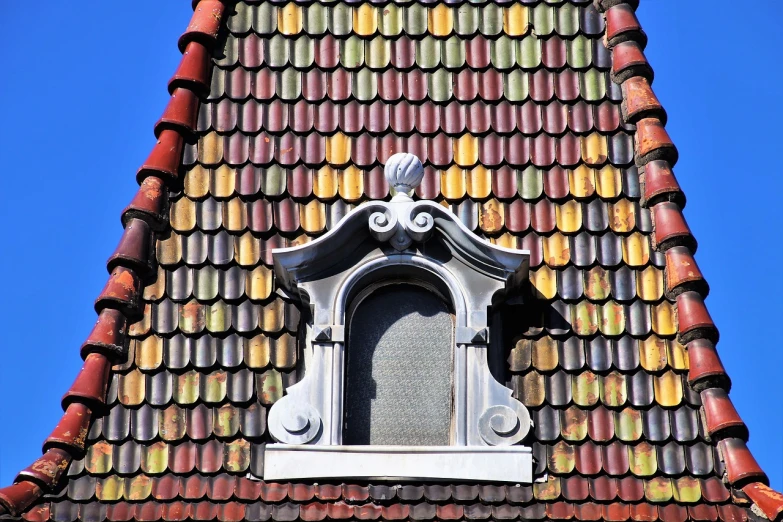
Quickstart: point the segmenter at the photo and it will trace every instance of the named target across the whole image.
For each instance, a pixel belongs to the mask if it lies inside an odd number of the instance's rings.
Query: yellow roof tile
[[[687,348],[681,344],[678,340],[674,339],[667,344],[667,356],[669,364],[671,367],[677,370],[689,370],[689,361]]]
[[[195,164],[187,173],[186,171],[183,182],[183,191],[185,195],[191,198],[201,198],[207,195],[210,189],[210,171],[199,164]]]
[[[519,238],[508,232],[505,232],[499,236],[490,238],[491,243],[501,247],[515,249],[519,248]]]
[[[637,287],[638,296],[645,301],[659,301],[663,295],[664,288],[663,271],[652,265],[641,271],[636,271]]]
[[[614,203],[609,203],[609,223],[612,230],[619,233],[627,233],[632,231],[636,225],[635,207],[632,202],[626,199],[622,199]]]
[[[455,163],[460,166],[465,167],[471,167],[478,162],[478,138],[469,134],[465,134],[453,141],[453,154]]]
[[[556,231],[552,236],[542,238],[543,244],[543,255],[545,263],[552,267],[558,267],[565,266],[570,260],[570,245],[567,237]]]
[[[351,154],[351,138],[342,133],[339,132],[331,136],[327,136],[325,139],[326,145],[326,160],[333,166],[337,167],[346,165],[350,162]]]
[[[622,188],[622,179],[620,170],[611,165],[607,165],[596,171],[596,190],[601,198],[606,199],[612,199],[617,197],[620,195]]]
[[[638,341],[641,367],[650,372],[656,372],[662,370],[666,367],[667,360],[666,341],[653,335],[646,339]]]
[[[680,503],[695,503],[702,499],[700,481],[697,478],[688,476],[683,476],[673,480],[673,496],[675,500]]]
[[[331,199],[336,196],[338,187],[337,178],[337,172],[331,167],[327,165],[317,170],[314,175],[313,184],[313,192],[319,199]]]
[[[492,172],[481,165],[477,165],[476,167],[468,171],[467,172],[467,191],[471,198],[476,199],[483,199],[487,197],[491,194],[492,184]]]
[[[282,35],[295,35],[301,32],[303,23],[302,8],[293,2],[290,2],[278,10],[278,29]]]
[[[162,439],[168,441],[176,441],[182,439],[186,432],[186,412],[176,404],[173,404],[163,410],[159,415],[158,431]],[[165,470],[167,463],[164,463],[163,470]],[[166,452],[168,452],[168,446],[166,446]],[[153,473],[151,470],[147,472]]]
[[[650,245],[648,237],[644,236],[637,232],[622,238],[622,246],[623,260],[631,267],[640,267],[644,266],[649,262],[650,250]]]
[[[249,298],[253,300],[262,300],[268,298],[271,293],[273,284],[273,274],[271,270],[264,266],[259,266],[247,273],[245,287],[246,285],[246,293]]]
[[[259,240],[248,231],[240,236],[235,236],[234,241],[234,256],[238,264],[242,266],[254,266],[259,262],[261,255],[261,245]]]
[[[137,342],[135,352],[135,361],[139,369],[144,370],[153,370],[157,368],[161,365],[163,358],[163,339],[155,335],[151,335]]]
[[[551,269],[546,265],[542,265],[539,269],[530,271],[529,273],[531,284],[544,299],[553,299],[557,292],[556,272]]]
[[[595,193],[596,187],[595,170],[585,165],[580,165],[576,168],[568,172],[569,176],[569,186],[571,194],[577,198],[588,198]]]
[[[673,305],[667,301],[663,301],[659,304],[651,307],[651,319],[653,331],[659,335],[666,336],[672,336],[676,334],[677,330],[676,326],[677,322]]]
[[[499,232],[503,229],[504,223],[504,206],[497,200],[493,198],[479,205],[479,224],[481,229],[485,232],[490,234]]]
[[[559,359],[557,342],[550,337],[544,337],[533,342],[532,347],[531,360],[533,365],[537,370],[546,372],[553,370],[557,367]]]
[[[532,407],[536,407],[542,405],[545,399],[545,380],[543,375],[535,371],[531,371],[522,376],[522,382],[519,388],[519,398],[525,406]]]
[[[528,32],[529,26],[529,14],[527,6],[522,5],[518,3],[514,3],[509,7],[504,8],[504,19],[503,23],[504,27],[504,32],[510,36],[523,36]]]
[[[231,324],[231,307],[222,301],[218,301],[206,306],[206,327],[209,332],[223,332],[227,331]]]
[[[582,226],[582,208],[580,203],[575,200],[569,200],[561,205],[555,205],[557,228],[564,233],[574,233],[580,230]]]
[[[183,197],[171,204],[170,218],[170,222],[173,229],[182,232],[187,232],[193,230],[196,225],[196,203],[186,197]]]
[[[158,240],[156,248],[156,254],[158,262],[162,265],[172,265],[176,264],[181,260],[182,252],[181,237],[173,231],[168,238],[163,238]]]
[[[591,166],[600,166],[607,162],[608,154],[608,146],[606,137],[597,133],[593,133],[589,135],[581,138],[581,154],[584,162]]]
[[[550,474],[545,482],[535,482],[533,485],[533,489],[534,497],[539,500],[554,500],[560,497],[561,493],[561,487],[560,478]]]
[[[247,229],[247,214],[246,203],[239,198],[235,197],[226,201],[222,208],[223,214],[223,223],[226,229],[233,232],[237,232]]]
[[[207,165],[217,165],[222,161],[223,155],[223,137],[214,132],[211,132],[201,137],[198,144],[198,159],[200,163]]]
[[[164,269],[159,265],[156,272],[156,277],[154,281],[150,283],[144,288],[143,297],[145,301],[157,301],[165,295],[166,281],[165,275],[166,273]]]
[[[596,301],[600,301],[609,297],[611,285],[608,274],[601,266],[595,266],[586,273],[586,278],[584,291],[585,295],[589,299]]]
[[[284,325],[284,301],[278,298],[264,306],[260,312],[259,321],[259,325],[264,332],[278,332],[282,330]]]
[[[211,172],[210,181],[210,191],[212,195],[218,198],[227,198],[234,194],[236,179],[236,171],[224,163]]]
[[[565,440],[574,441],[582,441],[587,437],[588,431],[588,415],[587,411],[577,406],[573,405],[561,412],[561,432]]]
[[[202,376],[200,384],[200,394],[202,399],[208,403],[219,403],[226,397],[227,387],[227,373],[223,370],[218,370],[209,374]]]
[[[291,369],[295,366],[297,349],[296,344],[296,338],[286,333],[285,333],[272,343],[273,348],[272,352],[272,364],[279,369]]]
[[[362,197],[364,190],[364,176],[362,171],[358,169],[355,165],[352,165],[338,173],[338,190],[341,197],[348,201],[357,201]]]
[[[593,303],[584,300],[572,305],[573,329],[579,336],[586,336],[593,335],[597,332],[599,322],[597,305]]]
[[[224,450],[224,457],[223,468],[230,472],[241,472],[248,469],[250,462],[250,443],[243,439],[237,439],[226,443]]]
[[[453,27],[453,12],[451,8],[445,4],[440,3],[428,10],[428,24],[429,32],[436,36],[446,36],[452,33]]]
[[[365,3],[353,8],[353,29],[356,34],[363,36],[368,36],[374,34],[378,28],[378,13],[377,8],[368,3]]]
[[[445,198],[455,200],[463,198],[465,196],[467,188],[466,177],[466,171],[455,165],[453,165],[446,170],[441,172],[441,192]]]
[[[644,481],[645,498],[652,502],[667,502],[672,499],[673,492],[671,479],[666,477],[658,476]]]
[[[658,376],[653,376],[653,385],[655,398],[657,403],[664,407],[671,407],[679,405],[681,403],[683,396],[682,380],[680,376],[672,371],[668,371]]]
[[[139,337],[145,335],[150,331],[151,325],[151,303],[145,303],[144,308],[143,317],[138,321],[132,324],[129,328],[128,334],[132,337]]]
[[[121,403],[126,406],[138,406],[144,401],[146,380],[144,375],[138,369],[134,369],[126,374],[118,376],[118,396]]]
[[[244,361],[251,369],[261,369],[267,367],[270,363],[271,346],[270,338],[264,335],[258,335],[245,342],[244,349]]]

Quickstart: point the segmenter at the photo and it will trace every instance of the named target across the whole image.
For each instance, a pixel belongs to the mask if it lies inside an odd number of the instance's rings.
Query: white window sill
[[[343,478],[386,480],[457,480],[520,483],[531,483],[533,468],[532,452],[529,447],[517,446],[341,446],[271,444],[266,446],[264,458],[264,479],[272,481],[298,479]]]

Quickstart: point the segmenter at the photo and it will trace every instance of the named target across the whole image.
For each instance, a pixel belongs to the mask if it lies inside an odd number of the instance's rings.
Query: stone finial
[[[398,195],[403,195],[407,199],[407,195],[421,183],[424,175],[424,169],[422,163],[416,155],[409,153],[396,153],[390,157],[385,166],[384,175],[390,186],[394,188]]]

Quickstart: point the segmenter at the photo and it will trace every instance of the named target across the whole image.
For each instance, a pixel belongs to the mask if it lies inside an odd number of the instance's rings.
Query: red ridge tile
[[[696,243],[681,211],[677,204],[670,202],[661,202],[652,207],[653,239],[654,245],[658,250],[665,251],[674,246],[678,246],[682,245],[686,246],[694,253],[696,249]]]
[[[163,130],[158,138],[157,142],[153,147],[152,151],[137,173],[137,180],[141,183],[146,177],[153,176],[159,177],[169,182],[177,184],[179,176],[179,170],[184,149],[184,140],[181,134],[173,130]]]
[[[751,482],[760,482],[768,485],[768,480],[766,475],[761,469],[742,439],[734,438],[727,438],[718,442],[718,447],[721,453],[726,469],[726,474],[728,482],[734,487],[742,487]]]
[[[182,87],[173,89],[170,100],[161,117],[155,125],[154,130],[157,139],[165,129],[178,130],[191,137],[195,134],[197,123],[200,101],[195,91],[191,89]]]
[[[701,296],[695,292],[684,292],[677,297],[678,334],[682,343],[687,343],[696,338],[704,338],[716,343],[719,337],[718,331],[714,324],[705,305]]]
[[[641,119],[636,122],[636,161],[639,166],[644,165],[654,160],[666,160],[672,167],[676,164],[678,157],[678,152],[662,123],[658,118],[647,117]]]
[[[701,392],[702,402],[706,420],[706,425],[708,433],[712,436],[716,436],[720,433],[723,436],[729,435],[746,440],[748,436],[747,427],[740,417],[726,391],[719,388],[708,388]]]
[[[111,308],[119,310],[127,317],[134,318],[138,316],[140,312],[138,308],[141,289],[141,283],[138,277],[134,271],[118,265],[112,272],[104,288],[98,297],[95,302],[95,307],[96,313],[100,313],[104,308]]]
[[[107,268],[109,272],[113,271],[115,267],[121,265],[134,270],[140,277],[145,278],[151,273],[152,269],[151,251],[152,237],[149,225],[144,221],[140,219],[129,219],[125,225],[125,230],[116,249],[107,262]]]
[[[47,522],[50,517],[50,507],[48,503],[46,504],[40,504],[22,514],[22,518],[28,522]],[[0,515],[5,514],[4,509],[0,504]]]
[[[685,291],[695,291],[704,297],[708,294],[709,288],[693,256],[688,248],[683,246],[675,246],[665,252],[666,267],[665,272],[666,293],[668,297],[673,298]]]
[[[697,392],[709,387],[718,387],[728,390],[730,387],[730,380],[715,348],[712,342],[705,339],[696,339],[688,344],[689,364],[689,371],[688,380],[690,384]]]
[[[180,51],[184,52],[191,41],[200,41],[209,46],[214,45],[217,36],[220,28],[223,15],[225,10],[225,6],[221,0],[201,0],[196,6],[194,13],[188,26],[183,34],[179,39],[178,43]]]
[[[594,0],[593,4],[599,12],[604,12],[609,9],[617,5],[622,4],[628,4],[633,9],[638,8],[639,0]]]
[[[72,456],[63,449],[56,448],[52,448],[28,467],[20,472],[15,480],[18,482],[24,480],[30,480],[37,483],[48,490],[54,488],[72,460]]]
[[[621,84],[629,78],[633,76],[642,76],[652,80],[653,76],[653,72],[641,48],[637,42],[631,41],[626,41],[620,43],[613,47],[612,52],[612,68],[611,72],[612,80],[616,83]]]
[[[650,117],[658,118],[665,126],[666,120],[666,114],[651,87],[647,78],[640,76],[636,76],[628,79],[622,85],[623,96],[622,109],[624,120],[630,123],[634,123],[640,119]]]
[[[7,487],[0,488],[0,505],[6,508],[11,515],[15,516],[21,513],[43,494],[40,487],[32,482],[24,480]]]
[[[44,443],[43,450],[47,451],[53,448],[63,447],[75,455],[80,455],[83,451],[91,417],[91,410],[84,404],[77,402],[73,402],[68,405],[64,414],[57,425]]]
[[[89,405],[104,405],[107,391],[111,364],[107,357],[102,354],[96,353],[91,353],[87,357],[82,368],[71,387],[65,394],[62,400],[63,408],[67,410],[72,402],[83,402]]]
[[[122,221],[125,226],[133,219],[140,219],[148,223],[155,231],[163,229],[168,224],[165,216],[168,200],[168,194],[163,182],[160,178],[151,175],[143,180],[137,193],[128,206],[122,213]]]
[[[181,61],[172,77],[169,81],[168,86],[169,92],[172,93],[179,87],[190,88],[200,96],[205,96],[209,94],[210,79],[212,67],[208,48],[202,42],[192,41],[187,46],[185,50]]]
[[[605,14],[606,28],[606,39],[610,46],[614,46],[624,41],[633,40],[639,43],[642,48],[646,45],[647,38],[640,25],[634,11],[633,7],[627,4],[619,4],[607,10]]]
[[[676,203],[683,209],[685,205],[685,197],[668,163],[663,160],[653,160],[645,165],[642,177],[642,182],[644,186],[643,199],[643,204],[650,206],[654,205],[661,201],[671,201]]]
[[[776,491],[761,483],[750,483],[742,489],[749,498],[764,512],[768,519],[774,521],[779,519],[783,513],[783,494]]]
[[[112,358],[116,358],[122,356],[125,352],[125,335],[127,322],[125,316],[118,310],[107,308],[100,312],[99,316],[93,329],[81,347],[81,355],[84,360],[92,352],[102,353]]]

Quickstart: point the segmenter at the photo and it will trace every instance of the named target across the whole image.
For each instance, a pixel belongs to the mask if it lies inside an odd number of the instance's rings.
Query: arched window
[[[403,445],[416,446],[449,444],[452,406],[452,381],[454,320],[446,302],[432,291],[412,284],[391,284],[376,289],[356,299],[349,321],[346,361],[343,445]]]
[[[396,194],[390,202],[372,201],[361,204],[324,236],[299,246],[273,250],[278,288],[302,304],[305,332],[304,377],[273,405],[268,416],[269,431],[278,443],[265,446],[264,479],[273,480],[305,478],[372,477],[532,482],[532,448],[519,445],[531,430],[530,413],[490,371],[487,361],[503,355],[487,353],[500,347],[489,338],[503,338],[490,318],[508,297],[518,298],[520,283],[527,280],[529,252],[501,248],[476,237],[449,210],[434,202],[414,201],[408,194],[422,179],[423,167],[415,156],[396,154],[385,165],[386,177]]]

